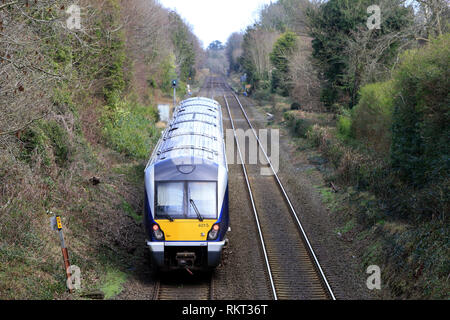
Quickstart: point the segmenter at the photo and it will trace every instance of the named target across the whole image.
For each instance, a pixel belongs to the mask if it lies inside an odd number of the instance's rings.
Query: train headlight
[[[216,240],[218,236],[220,227],[219,224],[214,224],[212,228],[208,234],[208,239],[211,240]]]
[[[160,228],[159,225],[155,224],[154,224],[152,228],[153,230],[153,234],[156,239],[157,240],[162,241],[160,240],[164,240],[164,234]]]

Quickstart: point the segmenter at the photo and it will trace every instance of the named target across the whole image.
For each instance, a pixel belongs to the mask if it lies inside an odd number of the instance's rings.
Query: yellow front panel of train
[[[208,233],[216,221],[217,220],[206,220],[202,221],[189,219],[190,220],[175,220],[173,223],[168,220],[155,220],[159,225],[161,229],[164,233],[166,241],[206,241]]]

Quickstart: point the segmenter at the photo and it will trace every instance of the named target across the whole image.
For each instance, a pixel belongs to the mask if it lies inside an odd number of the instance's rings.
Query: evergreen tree
[[[271,78],[272,91],[275,91],[279,89],[282,94],[286,96],[289,95],[289,58],[292,53],[296,47],[296,37],[295,33],[291,32],[286,32],[278,39],[274,45],[273,50],[270,55],[270,60],[275,69],[272,72],[272,80]]]

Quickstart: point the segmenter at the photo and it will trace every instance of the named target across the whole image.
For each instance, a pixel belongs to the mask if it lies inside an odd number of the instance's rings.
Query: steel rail
[[[184,284],[180,286],[178,283],[171,283],[171,280],[163,279],[159,279],[155,282],[153,291],[152,300],[176,300],[180,299],[185,300],[214,300],[214,277],[213,273],[206,275],[202,275],[202,277],[208,277],[197,284],[193,283]]]
[[[264,257],[268,273],[272,291],[274,298],[274,300],[278,300],[276,289],[274,282],[270,265],[262,232],[255,203],[248,176],[247,172],[237,137],[235,128],[228,101],[224,94],[224,99],[226,103],[227,109],[230,119],[237,147],[238,152],[241,162],[249,194],[254,214],[261,243],[264,255]]]
[[[324,272],[320,264],[312,246],[301,223],[297,214],[284,187],[283,186],[267,154],[258,137],[254,128],[249,119],[247,114],[242,105],[238,97],[232,92],[234,97],[238,103],[254,135],[257,140],[258,144],[264,155],[286,200],[295,219],[304,239],[310,254],[313,258],[315,265],[319,272],[319,273],[332,300],[336,300],[335,296]]]

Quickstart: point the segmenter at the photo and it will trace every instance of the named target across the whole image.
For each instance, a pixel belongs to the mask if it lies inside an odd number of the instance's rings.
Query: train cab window
[[[156,218],[184,218],[184,204],[185,184],[182,182],[161,182],[157,184],[156,209]]]
[[[217,219],[217,203],[216,182],[188,182],[187,184],[188,188],[187,192],[189,202],[188,211],[188,219],[194,219],[199,217],[195,209],[197,208],[198,212],[202,218],[207,219]]]

